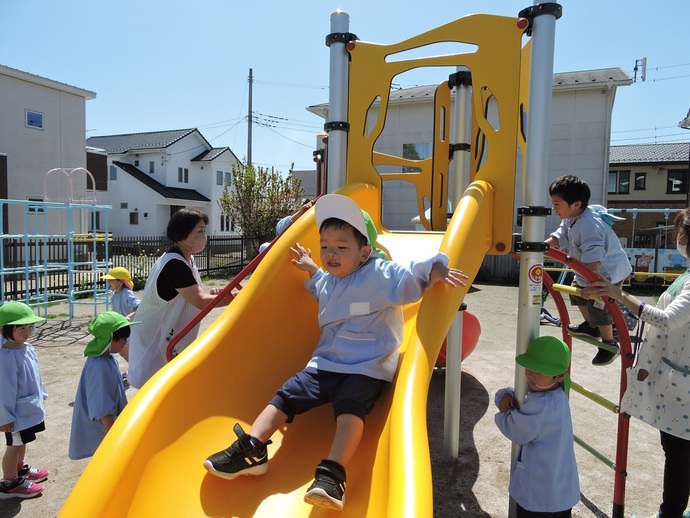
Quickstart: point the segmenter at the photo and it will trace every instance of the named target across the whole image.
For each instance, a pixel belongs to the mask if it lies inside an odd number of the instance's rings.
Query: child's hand
[[[318,267],[313,260],[311,254],[311,250],[302,246],[296,242],[295,246],[290,248],[295,257],[291,261],[298,269],[309,272],[310,276],[312,276],[318,271]]]
[[[0,432],[3,432],[10,433],[14,431],[14,422],[12,422],[2,425],[0,425]]]
[[[498,409],[501,413],[505,413],[514,408],[514,398],[512,394],[505,394],[501,400],[498,405]]]
[[[298,215],[302,215],[312,207],[314,203],[313,201],[309,201],[307,202],[301,206],[297,213]]]
[[[458,286],[466,286],[462,279],[469,279],[461,270],[454,268],[449,268],[445,266],[440,262],[437,262],[433,264],[426,289],[428,289],[436,283],[439,282],[443,282],[454,288]]]

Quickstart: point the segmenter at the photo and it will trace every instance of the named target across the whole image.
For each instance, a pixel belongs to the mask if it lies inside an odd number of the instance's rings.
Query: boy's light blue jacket
[[[428,282],[433,263],[440,262],[447,266],[448,257],[440,253],[428,259],[412,262],[406,266],[373,256],[356,271],[346,277],[338,278],[320,270],[304,284],[319,304],[319,323],[321,334],[319,341],[307,366],[331,372],[366,375],[373,378],[392,381],[397,368],[403,332],[403,315],[401,305],[419,300]]]
[[[618,237],[610,226],[591,207],[587,207],[583,213],[577,218],[566,218],[562,220],[560,226],[549,235],[558,240],[560,248],[576,259],[584,263],[601,262],[601,271],[612,283],[617,284],[625,280],[632,271],[631,265],[626,253],[622,248]],[[581,276],[576,275],[575,279],[578,285],[584,286],[588,284]]]

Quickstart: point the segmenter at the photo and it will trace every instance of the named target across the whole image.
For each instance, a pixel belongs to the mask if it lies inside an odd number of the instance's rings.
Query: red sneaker
[[[27,480],[31,482],[42,482],[48,479],[49,471],[44,469],[39,469],[33,468],[27,464],[25,464],[20,468],[18,470],[18,476]]]
[[[4,500],[14,498],[26,499],[36,497],[40,495],[45,487],[38,483],[34,483],[20,477],[16,477],[12,482],[7,482],[3,480],[0,484],[0,500]]]

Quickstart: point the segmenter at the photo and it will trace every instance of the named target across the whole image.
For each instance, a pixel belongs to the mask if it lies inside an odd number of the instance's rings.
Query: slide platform
[[[82,474],[60,513],[60,518],[181,516],[188,517],[314,516],[431,517],[433,513],[431,470],[426,427],[427,389],[441,344],[469,287],[454,289],[439,284],[426,292],[420,302],[404,307],[405,327],[402,357],[396,380],[385,391],[367,420],[362,442],[348,470],[346,505],[341,513],[304,504],[303,495],[313,479],[315,466],[327,455],[336,426],[329,405],[300,416],[274,434],[269,451],[269,470],[264,476],[245,476],[229,481],[208,474],[201,464],[207,456],[234,441],[233,425],[238,421],[246,431],[283,381],[305,366],[318,339],[317,305],[303,285],[307,275],[291,265],[289,247],[297,241],[311,249],[318,261],[318,234],[312,210],[303,216],[277,241],[235,299],[194,343],[156,374],[131,400]],[[440,250],[450,257],[451,265],[462,269],[472,280],[491,244],[493,189],[483,181],[469,186],[446,233],[382,233],[378,241],[400,262]],[[369,184],[343,188],[338,192],[351,197],[373,215],[380,193]]]

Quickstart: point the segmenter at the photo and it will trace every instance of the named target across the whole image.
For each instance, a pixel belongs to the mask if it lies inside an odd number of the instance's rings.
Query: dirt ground
[[[468,309],[478,317],[483,329],[477,349],[463,364],[459,456],[456,462],[446,458],[443,452],[444,372],[437,372],[431,380],[428,409],[428,425],[434,485],[434,516],[440,518],[463,516],[474,518],[487,517],[507,517],[510,445],[495,426],[493,397],[498,388],[513,385],[518,292],[518,287],[475,284],[466,299]],[[82,353],[88,338],[87,325],[94,312],[94,304],[78,304],[70,326],[67,307],[63,305],[49,308],[47,323],[37,326],[35,335],[30,339],[36,349],[49,398],[46,402],[46,430],[28,448],[27,460],[35,466],[48,469],[51,473],[43,495],[31,500],[0,500],[0,518],[20,516],[45,518],[56,516],[88,461],[71,461],[67,456],[73,401],[84,360]],[[625,515],[638,514],[646,516],[655,512],[660,498],[663,462],[658,431],[633,419],[631,423]],[[581,500],[574,509],[574,517],[607,517],[611,515],[613,492],[613,470],[576,445],[576,450],[581,486]],[[615,457],[616,415],[604,410],[578,394],[572,393],[571,400],[575,433],[609,458]],[[572,373],[574,381],[613,400],[617,397],[620,374],[620,360],[604,367],[592,367],[590,362],[596,351],[594,347],[584,342],[575,342]],[[541,334],[560,335],[560,328],[543,324]],[[207,316],[201,327],[208,326],[222,310],[216,309]],[[550,298],[545,305],[555,315],[555,307]],[[223,281],[212,281],[205,286],[223,286]],[[573,308],[570,318],[579,323],[579,317]],[[643,297],[646,302],[656,302],[653,297]],[[129,398],[135,393],[131,388],[127,392]],[[123,371],[127,365],[121,360]]]

